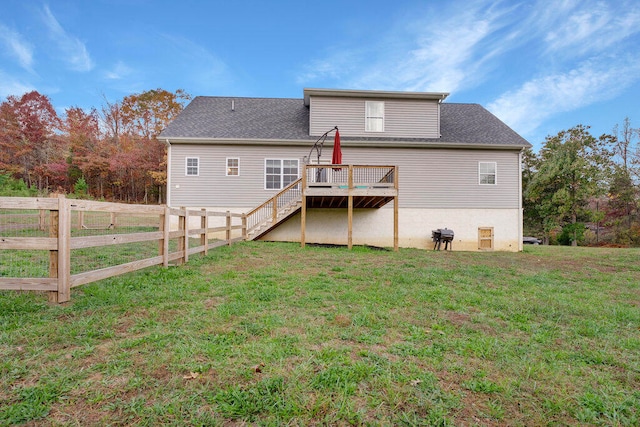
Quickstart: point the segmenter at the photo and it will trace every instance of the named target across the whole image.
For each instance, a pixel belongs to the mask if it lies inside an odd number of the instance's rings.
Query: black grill
[[[454,231],[446,228],[441,229],[432,230],[432,238],[433,242],[435,242],[434,246],[434,250],[441,250],[441,243],[444,242],[445,244],[444,250],[452,249],[452,242],[454,238]]]

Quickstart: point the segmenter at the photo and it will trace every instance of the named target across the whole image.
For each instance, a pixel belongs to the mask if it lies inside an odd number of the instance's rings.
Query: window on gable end
[[[497,166],[496,162],[479,162],[479,185],[497,185]]]
[[[385,109],[383,101],[365,101],[365,132],[384,132],[384,109]]]

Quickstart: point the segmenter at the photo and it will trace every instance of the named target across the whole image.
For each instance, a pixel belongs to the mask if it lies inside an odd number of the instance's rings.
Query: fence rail
[[[54,198],[34,198],[0,197],[0,290],[27,290],[48,291],[50,302],[69,302],[71,288],[99,280],[156,265],[182,264],[189,261],[189,256],[200,253],[207,254],[207,250],[247,239],[246,214],[170,208],[165,206],[135,205],[68,199],[61,195]]]

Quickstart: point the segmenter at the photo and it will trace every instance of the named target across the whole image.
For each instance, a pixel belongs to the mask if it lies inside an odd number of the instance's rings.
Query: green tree
[[[542,228],[547,240],[552,228],[569,226],[572,245],[577,245],[580,227],[579,222],[591,220],[591,211],[587,208],[590,199],[604,192],[604,181],[609,171],[611,162],[608,147],[611,142],[610,137],[605,135],[597,139],[590,134],[587,126],[579,125],[573,128],[559,132],[556,136],[548,136],[540,152],[538,169],[528,183],[525,193],[527,203],[535,209],[535,216],[540,219]]]
[[[523,194],[524,226],[524,235],[541,236],[545,235],[544,230],[544,217],[540,217],[541,211],[536,205],[537,201],[528,196],[526,191],[537,172],[540,164],[540,160],[535,152],[530,148],[523,151],[522,160],[522,188],[525,190]]]

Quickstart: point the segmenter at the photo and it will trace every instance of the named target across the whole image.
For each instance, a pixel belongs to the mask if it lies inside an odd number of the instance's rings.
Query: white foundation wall
[[[431,234],[432,230],[445,227],[454,230],[453,250],[470,251],[479,251],[479,228],[492,227],[494,232],[494,250],[503,251],[522,251],[521,215],[519,209],[413,209],[405,208],[398,211],[399,247],[434,249]],[[353,244],[386,247],[393,247],[393,209],[367,209],[353,211]],[[348,238],[348,221],[346,209],[311,209],[307,211],[306,228],[306,243],[338,244],[346,245]],[[302,215],[298,214],[265,236],[263,240],[299,242],[301,233],[300,220]]]
[[[479,228],[493,228],[494,236],[494,251],[522,251],[522,218],[520,209],[437,209],[401,208],[398,215],[399,247],[433,249],[434,245],[431,239],[431,231],[440,228],[452,229],[455,233],[452,248],[457,251],[479,251]],[[353,244],[383,247],[393,247],[393,209],[355,209],[353,213]],[[306,226],[306,243],[348,245],[348,221],[346,209],[309,209],[307,213]],[[262,238],[271,241],[300,242],[301,232],[301,214],[298,213]],[[242,213],[250,209],[219,207],[207,207],[210,211]],[[225,226],[225,217],[210,218],[210,227]],[[199,218],[190,217],[190,228],[199,228]],[[241,236],[241,230],[234,230],[233,237]],[[177,222],[172,225],[172,229],[177,229]],[[199,210],[199,206],[188,209]],[[220,239],[225,234],[221,232]]]

